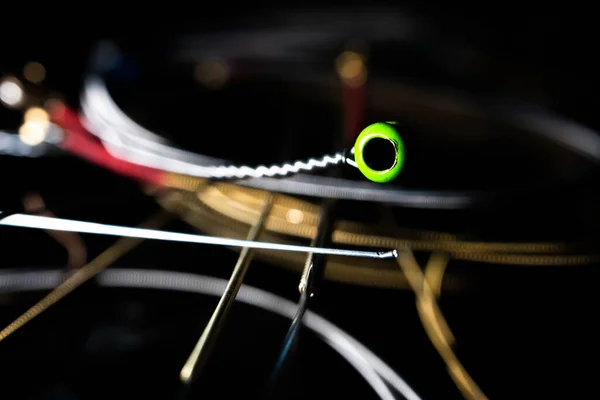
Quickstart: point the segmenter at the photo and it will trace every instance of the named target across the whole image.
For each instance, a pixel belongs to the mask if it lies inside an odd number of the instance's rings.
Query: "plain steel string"
[[[166,171],[203,178],[228,179],[238,179],[272,177],[282,177],[304,171],[311,171],[325,168],[343,163],[346,159],[344,152],[340,152],[318,158],[312,158],[305,161],[298,161],[268,166],[262,165],[257,167],[226,165],[203,166],[184,161],[173,157],[178,153],[171,152],[171,157],[166,157],[144,149],[139,146],[148,147],[147,143],[154,143],[152,147],[164,149],[164,144],[154,142],[157,136],[146,130],[138,129],[135,123],[129,119],[124,117],[114,102],[108,95],[106,87],[97,80],[90,80],[86,85],[85,96],[82,102],[82,110],[86,116],[88,125],[94,133],[106,143],[107,149],[119,158],[124,158],[135,163]],[[119,131],[128,132],[128,127],[133,127],[135,131],[141,132],[143,139],[149,138],[149,140],[136,140],[138,146],[125,145],[122,139],[122,135],[118,135]],[[111,120],[116,119],[122,121],[118,126],[117,130],[101,122],[98,114],[93,110],[105,110],[114,116]],[[182,152],[181,156],[189,157],[188,152]],[[131,137],[136,135],[126,135]]]
[[[317,334],[355,367],[360,366],[359,372],[372,387],[376,383],[367,369],[371,369],[393,388],[409,400],[421,400],[418,395],[394,370],[367,348],[347,333],[314,312],[308,310],[303,321],[306,326]],[[102,286],[128,288],[140,288],[186,292],[220,296],[226,287],[226,280],[197,274],[167,271],[112,268],[99,274],[97,282]],[[50,289],[59,284],[63,276],[61,271],[25,271],[0,271],[0,293]],[[237,300],[278,314],[288,318],[293,318],[296,307],[295,303],[271,293],[251,286],[242,285]]]
[[[383,259],[397,257],[397,250],[383,251],[367,251],[316,247],[275,243],[264,242],[181,233],[96,223],[66,219],[23,214],[10,214],[0,220],[0,225],[25,228],[76,232],[114,236],[120,236],[169,241],[237,247],[245,247],[257,249],[298,252],[355,257]]]

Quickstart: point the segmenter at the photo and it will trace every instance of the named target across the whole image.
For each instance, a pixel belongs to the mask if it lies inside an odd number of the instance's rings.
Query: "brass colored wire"
[[[566,246],[561,243],[499,243],[458,241],[453,235],[437,232],[414,232],[427,239],[413,240],[402,240],[401,245],[418,250],[437,250],[442,251],[473,252],[491,251],[500,252],[521,252],[526,253],[559,252],[564,251]],[[248,223],[252,216],[260,211],[260,190],[250,190],[228,184],[219,183],[203,193],[198,199],[214,210],[228,216]],[[303,237],[309,239],[314,237],[314,231],[318,222],[318,206],[314,204],[289,197],[290,196],[279,195],[273,213],[270,217],[268,222],[277,232]],[[341,224],[347,229],[341,229],[338,235],[343,235],[348,228],[353,228],[352,238],[343,237],[339,238],[340,242],[364,242],[356,230],[362,225],[345,221]],[[295,224],[289,222],[286,217],[289,210],[297,210],[303,213],[303,221]],[[384,237],[377,239],[383,248],[388,244],[397,243],[398,239]]]
[[[429,262],[426,266],[424,273],[424,278],[427,282],[430,288],[432,293],[436,299],[440,298],[442,292],[443,282],[444,277],[448,263],[449,262]]]
[[[350,260],[338,257],[329,257],[325,274],[326,279],[349,284],[356,284],[380,287],[408,289],[408,285],[401,271],[395,268],[395,263],[383,260],[375,264],[368,263],[368,260],[356,259]],[[179,215],[183,220],[211,235],[244,239],[248,226],[239,222],[217,214],[209,210],[200,203],[196,203]],[[275,252],[260,250],[255,252],[255,257],[297,272],[301,272],[305,262],[303,253]],[[180,193],[175,192],[157,198],[160,204],[167,209],[175,211],[180,203]],[[288,238],[282,237],[266,230],[261,237],[266,241],[284,243],[294,243]],[[451,290],[459,287],[461,283],[458,282],[446,289]]]
[[[600,254],[569,254],[570,245],[566,243],[509,243],[464,241],[449,233],[400,229],[394,237],[381,236],[367,225],[348,221],[339,221],[332,235],[333,242],[337,244],[391,248],[399,249],[398,263],[402,274],[402,287],[407,283],[415,292],[419,317],[430,340],[442,358],[454,383],[466,399],[474,400],[488,399],[459,360],[452,349],[455,339],[440,309],[436,299],[441,295],[443,279],[448,261],[452,258],[471,262],[527,266],[567,266],[591,264],[600,262]],[[184,219],[202,229],[215,231],[215,223],[209,224],[202,218],[209,215],[220,226],[219,230],[233,229],[236,224],[248,225],[255,219],[260,211],[262,191],[219,182],[197,196],[180,203],[186,210]],[[318,222],[318,205],[288,196],[278,195],[273,204],[272,212],[265,225],[267,234],[276,234],[301,239],[312,239],[315,235]],[[391,287],[388,280],[395,276],[393,272],[379,267],[380,263],[371,263],[361,269],[340,265],[333,269],[329,262],[325,278],[351,283]],[[196,178],[175,175],[171,175],[172,187],[188,190],[199,183]],[[423,273],[414,258],[412,250],[434,252]],[[302,260],[285,259],[298,270],[302,268]],[[290,211],[302,217],[291,221],[289,217]],[[263,252],[270,257],[280,257],[272,252]],[[158,201],[164,204],[164,198]]]
[[[587,255],[583,254],[565,255],[534,255],[512,254],[486,253],[457,253],[452,256],[456,259],[478,262],[513,265],[530,266],[568,266],[592,264],[600,261],[600,255],[594,254]]]
[[[114,244],[99,255],[90,262],[75,272],[42,299],[6,327],[0,333],[0,341],[2,341],[36,317],[84,283],[108,267],[118,259],[133,249],[138,245],[144,241],[144,239],[136,238],[121,238]],[[157,229],[164,225],[171,218],[171,214],[163,211],[145,221],[140,227],[150,229]]]
[[[418,239],[409,239],[376,235],[366,229],[364,224],[341,220],[333,234],[333,242],[337,244],[397,248],[410,248],[417,251],[442,251],[451,254],[453,258],[471,261],[502,264],[538,266],[571,265],[581,265],[599,262],[600,255],[574,254],[556,254],[568,251],[568,245],[561,243],[504,243],[459,241],[450,234],[435,232],[423,232],[405,231]],[[229,219],[248,224],[257,217],[260,211],[260,190],[240,188],[230,184],[218,183],[199,193],[196,199],[189,198],[182,202],[188,209],[195,203],[201,203],[205,206]],[[273,211],[266,223],[266,231],[307,239],[314,237],[318,218],[318,207],[311,203],[292,198],[288,196],[278,195],[273,207]],[[290,222],[288,216],[289,210],[297,210],[302,216],[302,220]],[[197,226],[205,229],[206,225],[198,221]]]
[[[563,243],[504,243],[459,241],[454,235],[441,232],[419,231],[408,232],[420,236],[419,240],[404,240],[401,245],[419,250],[462,252],[553,253],[565,251],[567,246]],[[262,190],[241,187],[226,183],[216,183],[200,194],[198,200],[220,213],[247,223],[253,219],[254,215],[260,213],[260,200],[264,194]],[[279,195],[267,225],[272,224],[274,229],[280,232],[310,239],[317,223],[319,210],[317,205],[288,196]],[[303,213],[303,221],[297,224],[292,224],[286,219],[286,215],[289,210],[297,210]],[[171,179],[189,179],[187,185],[173,185],[188,190],[198,184],[195,178],[177,176]],[[344,225],[350,229],[362,225],[345,221]],[[390,238],[381,238],[389,240],[399,240]]]
[[[428,269],[439,270],[442,274],[450,258],[445,253],[432,253],[424,274],[419,267],[410,249],[399,250],[398,264],[403,271],[415,293],[418,313],[424,328],[429,338],[444,362],[453,381],[464,397],[469,400],[487,400],[486,396],[466,370],[452,349],[455,339],[437,303],[435,293],[426,277]]]
[[[253,257],[254,250],[245,246],[241,251],[227,286],[219,302],[202,334],[180,373],[180,378],[183,383],[189,383],[201,370],[207,361],[211,353],[218,336],[224,325],[225,321],[234,302]],[[272,195],[268,193],[264,201],[263,211],[260,217],[251,228],[248,233],[247,240],[257,240],[261,233],[265,221],[270,211],[272,203]]]

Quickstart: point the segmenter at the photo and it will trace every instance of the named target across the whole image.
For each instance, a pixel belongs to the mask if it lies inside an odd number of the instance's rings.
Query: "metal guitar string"
[[[447,209],[462,209],[470,207],[486,197],[484,193],[477,191],[438,191],[416,190],[343,179],[299,174],[275,179],[266,174],[278,176],[299,172],[308,168],[318,169],[343,163],[354,166],[352,158],[339,153],[299,164],[289,163],[283,166],[261,167],[260,171],[232,166],[226,161],[173,148],[161,137],[140,126],[128,117],[115,103],[102,80],[97,76],[91,76],[86,81],[82,97],[82,109],[89,131],[100,138],[106,147],[114,156],[138,164],[157,169],[180,171],[186,175],[201,176],[216,172],[206,167],[220,168],[213,177],[249,174],[250,178],[232,182],[244,186],[290,194],[361,201],[371,201],[418,208]],[[481,101],[491,109],[488,114],[500,123],[524,127],[528,131],[541,136],[597,163],[600,159],[600,140],[595,132],[572,121],[550,115],[544,110],[533,107],[509,106],[490,101]],[[457,101],[470,102],[450,92],[447,96]],[[251,177],[265,173],[260,179]]]
[[[382,381],[386,383],[408,400],[420,400],[418,394],[388,365],[353,337],[324,318],[308,310],[303,320],[304,325],[319,336],[354,367],[383,400],[389,398],[389,390],[381,386]],[[174,291],[220,296],[228,283],[224,279],[189,273],[166,271],[113,268],[101,273],[97,278],[97,283],[105,287],[128,288],[139,288]],[[0,293],[53,289],[64,277],[64,270],[26,271],[0,271]],[[266,291],[243,284],[236,299],[244,303],[267,310],[290,319],[295,315],[296,303]]]
[[[181,172],[186,168],[180,165],[181,170],[172,170],[172,172],[201,177],[221,179],[226,179],[237,178],[242,179],[250,177],[253,178],[280,176],[284,176],[302,171],[310,171],[315,169],[324,168],[344,162],[351,164],[351,159],[345,159],[344,153],[337,153],[331,156],[325,156],[321,159],[313,159],[303,162],[290,163],[272,167],[261,166],[254,168],[243,166],[227,166],[191,165],[191,167],[196,167],[195,171],[207,171],[207,175],[191,174],[188,172]],[[128,126],[121,126],[123,130],[119,131],[108,127],[105,135],[99,134],[107,148],[114,154],[133,162],[137,162],[136,159],[131,159],[127,155],[131,145],[127,142],[142,142],[141,138],[133,134],[117,134],[112,136],[113,140],[107,139],[111,137],[111,131],[115,131],[120,133],[128,132]],[[139,160],[143,159],[146,155],[152,158],[155,155],[150,151],[142,152],[137,153],[140,155]],[[589,146],[586,154],[597,153],[596,146]],[[167,162],[173,169],[173,162],[177,163],[180,160],[172,159]],[[164,146],[164,151],[173,151],[177,152],[179,150]],[[154,143],[151,139],[147,139],[147,144]],[[561,141],[562,136],[556,136],[557,141]],[[192,153],[187,153],[191,156],[196,156]],[[93,123],[87,126],[93,127]],[[160,169],[169,170],[161,167]]]
[[[223,246],[244,247],[260,249],[297,252],[381,259],[397,257],[397,250],[383,251],[367,251],[316,247],[245,240],[164,231],[149,229],[127,227],[66,219],[23,214],[11,214],[1,218],[3,214],[0,211],[0,225],[25,228],[51,230],[130,237],[149,239]]]
[[[236,167],[226,167],[227,161],[188,152],[168,146],[162,138],[135,123],[118,108],[101,79],[94,76],[86,80],[81,102],[84,117],[83,122],[87,129],[102,140],[108,151],[116,157],[147,167],[195,176],[204,176],[213,172],[215,167],[221,168],[219,174],[234,172]],[[277,192],[326,198],[334,198],[361,201],[373,201],[412,207],[454,209],[467,207],[474,202],[475,196],[469,192],[450,192],[409,190],[400,188],[344,179],[297,174],[289,177],[274,178],[268,177],[243,179],[234,183],[250,187]],[[276,172],[300,170],[304,168],[323,168],[345,162],[354,167],[351,157],[347,158],[343,152],[322,158],[296,165],[292,163],[284,167],[262,169],[261,173],[267,171]]]
[[[250,167],[246,166],[222,165],[204,166],[181,160],[180,155],[189,160],[188,152],[178,151],[168,151],[172,157],[165,156],[151,152],[149,147],[164,148],[163,144],[154,142],[154,146],[148,144],[156,135],[149,136],[146,130],[139,129],[131,120],[123,119],[115,103],[108,96],[105,86],[96,80],[92,79],[86,85],[85,95],[82,101],[82,109],[86,117],[89,130],[103,140],[108,151],[117,157],[136,163],[165,171],[202,178],[225,179],[237,178],[238,179],[285,176],[303,171],[312,171],[343,163],[346,159],[345,152],[340,152],[318,158],[314,158],[304,161],[296,161],[279,165]],[[105,123],[100,116],[93,110],[106,110],[115,116],[120,116],[122,121],[116,129]],[[123,139],[136,136],[126,133],[133,131],[140,131],[144,133],[135,140],[139,147],[135,151],[133,146],[128,146]],[[129,123],[130,127],[124,124]]]
[[[372,9],[368,11],[377,22],[377,26],[365,25],[363,20],[344,8],[343,18],[332,21],[328,14],[311,13],[306,15],[278,13],[271,15],[261,15],[270,27],[257,29],[253,26],[240,26],[232,32],[227,30],[194,36],[184,36],[173,43],[171,55],[181,62],[192,63],[218,55],[227,60],[236,60],[252,57],[266,63],[284,61],[298,63],[303,60],[315,61],[315,45],[321,48],[336,48],[346,37],[362,37],[365,41],[373,44],[394,42],[405,43],[419,40],[420,36],[415,33],[427,28],[413,17],[384,9]],[[484,111],[486,116],[495,118],[499,121],[510,125],[524,127],[532,133],[545,137],[595,161],[600,161],[600,141],[596,132],[571,120],[550,114],[547,110],[510,99],[494,99],[483,97],[465,96],[447,88],[436,87],[436,91],[444,102],[463,104],[465,108]],[[111,69],[110,64],[103,60],[114,60],[124,56],[121,51],[113,42],[100,42],[91,61],[91,70],[100,77]],[[269,73],[285,74],[287,80],[299,76],[295,68],[269,69]],[[160,136],[146,131],[151,140],[167,144]],[[121,112],[129,124],[136,124]],[[137,129],[135,135],[143,135]]]

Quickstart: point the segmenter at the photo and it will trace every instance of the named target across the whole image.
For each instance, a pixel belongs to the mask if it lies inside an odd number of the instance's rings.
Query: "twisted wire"
[[[246,166],[228,166],[206,167],[210,169],[210,177],[221,178],[253,178],[283,176],[298,173],[301,171],[312,171],[316,169],[322,169],[345,162],[346,158],[343,152],[339,152],[332,155],[326,155],[318,159],[312,158],[305,161],[297,161],[293,163],[286,163],[279,165],[266,166],[262,165],[254,168]]]
[[[202,178],[225,179],[239,179],[269,177],[281,177],[302,172],[308,172],[344,163],[348,160],[344,151],[302,161],[287,162],[279,165],[261,165],[256,167],[228,165],[215,165],[211,166],[199,165],[193,159],[193,155],[185,151],[172,149],[164,144],[164,140],[157,140],[157,136],[138,125],[123,114],[110,97],[101,81],[92,79],[88,84],[82,100],[82,109],[86,119],[85,124],[89,131],[101,139],[106,149],[116,157],[149,167],[171,172]]]

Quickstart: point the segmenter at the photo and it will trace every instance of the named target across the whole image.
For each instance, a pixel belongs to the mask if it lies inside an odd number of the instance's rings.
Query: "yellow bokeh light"
[[[345,84],[355,87],[363,85],[366,80],[366,66],[363,57],[357,53],[348,51],[341,54],[336,61],[336,68],[339,76]]]
[[[40,83],[44,80],[46,75],[46,71],[44,67],[41,63],[37,62],[30,62],[25,65],[23,73],[24,77],[29,81],[33,83]]]
[[[24,122],[36,122],[41,124],[45,124],[49,122],[49,114],[43,109],[39,107],[32,107],[27,110],[24,115]]]
[[[35,146],[41,144],[45,139],[47,134],[48,128],[47,124],[31,121],[25,121],[19,129],[19,137],[22,142],[30,146]]]

